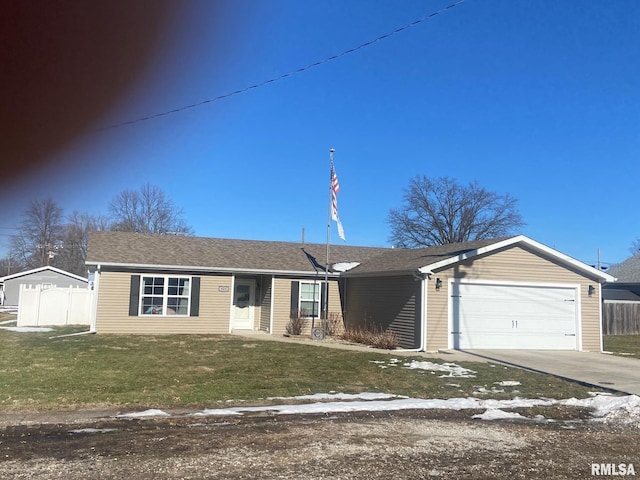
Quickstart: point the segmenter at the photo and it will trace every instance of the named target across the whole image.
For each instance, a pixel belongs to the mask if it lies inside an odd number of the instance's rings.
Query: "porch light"
[[[440,278],[436,278],[435,285],[436,290],[440,290],[442,286],[442,280]]]
[[[595,288],[593,285],[588,285],[588,294],[590,297],[594,295],[596,289]]]

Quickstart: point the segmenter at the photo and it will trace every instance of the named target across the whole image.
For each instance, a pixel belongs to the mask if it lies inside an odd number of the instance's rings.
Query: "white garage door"
[[[452,288],[452,317],[453,321],[452,338],[454,348],[463,349],[549,349],[572,350],[577,349],[576,325],[577,321],[576,289],[571,287],[526,286],[513,286],[466,283],[453,283]]]

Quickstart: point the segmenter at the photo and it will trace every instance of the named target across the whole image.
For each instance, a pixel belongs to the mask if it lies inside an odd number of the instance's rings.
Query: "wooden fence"
[[[640,334],[640,304],[636,303],[610,302],[603,303],[602,329],[604,335],[636,335]]]

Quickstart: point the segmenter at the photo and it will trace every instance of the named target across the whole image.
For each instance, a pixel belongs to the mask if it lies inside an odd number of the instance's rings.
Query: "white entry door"
[[[233,314],[232,329],[253,329],[254,325],[254,310],[255,302],[254,298],[255,294],[255,280],[237,280],[235,284],[233,302]]]
[[[578,321],[576,289],[572,287],[555,286],[478,284],[461,282],[452,284],[452,342],[454,348],[463,349],[548,349],[571,350],[577,349],[577,325]]]

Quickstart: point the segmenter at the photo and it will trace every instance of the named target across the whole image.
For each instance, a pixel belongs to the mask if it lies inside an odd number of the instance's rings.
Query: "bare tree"
[[[395,246],[406,248],[447,244],[475,240],[501,237],[509,234],[515,229],[524,225],[522,218],[517,209],[517,200],[508,194],[502,195],[488,191],[474,182],[465,186],[457,183],[455,179],[448,177],[433,179],[419,175],[411,180],[403,198],[404,203],[399,209],[391,209],[388,216],[391,232],[390,239]]]
[[[174,204],[159,187],[147,183],[137,191],[131,190],[122,190],[111,202],[109,208],[113,221],[111,229],[117,231],[123,231],[160,234],[173,233],[188,235],[193,235],[193,229],[187,225],[182,217],[183,211]]]
[[[63,223],[63,211],[52,198],[32,200],[28,208],[22,215],[22,219],[17,234],[11,237],[11,248],[16,260],[26,268],[35,268],[53,263],[55,253],[62,245]]]
[[[0,277],[6,276],[22,271],[26,269],[22,263],[15,255],[13,251],[9,251],[7,255],[3,258],[0,258]]]
[[[640,238],[636,238],[638,239],[634,240],[630,249],[632,255],[640,254]]]
[[[103,216],[75,211],[66,217],[67,222],[64,227],[63,238],[63,248],[59,250],[56,260],[56,266],[77,275],[86,276],[86,260],[89,232],[99,230],[109,230],[109,222],[107,218]]]

